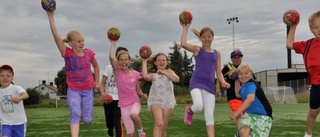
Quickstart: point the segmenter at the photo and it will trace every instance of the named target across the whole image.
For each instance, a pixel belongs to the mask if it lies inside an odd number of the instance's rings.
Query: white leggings
[[[190,93],[193,101],[193,105],[191,106],[191,110],[194,112],[198,113],[202,111],[203,107],[204,109],[204,115],[207,127],[209,125],[214,125],[214,117],[215,99],[215,95],[212,94],[203,89],[196,88],[192,90],[191,91]]]

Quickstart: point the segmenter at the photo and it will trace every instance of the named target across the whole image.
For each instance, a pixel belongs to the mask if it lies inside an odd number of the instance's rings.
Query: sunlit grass
[[[27,132],[27,136],[32,137],[70,137],[69,128],[69,110],[66,106],[62,108],[26,108],[27,118],[28,116]],[[308,109],[308,104],[272,104],[273,110],[273,124],[270,137],[302,137],[305,130],[306,117]],[[205,123],[203,113],[194,114],[193,125],[189,127],[185,126],[183,120],[184,110],[185,104],[180,104],[175,107],[167,132],[169,137],[205,137],[206,135]],[[224,103],[217,103],[215,111],[215,121],[216,137],[231,137],[235,132],[235,122],[229,119],[230,112],[228,104]],[[83,124],[81,126],[80,137],[106,137],[107,133],[105,126],[105,121],[102,106],[96,106],[94,110],[94,123],[88,126]],[[144,128],[149,137],[152,137],[153,119],[150,111],[143,105],[141,113],[141,117],[143,122]],[[317,122],[314,128],[314,136],[320,136],[320,124]]]

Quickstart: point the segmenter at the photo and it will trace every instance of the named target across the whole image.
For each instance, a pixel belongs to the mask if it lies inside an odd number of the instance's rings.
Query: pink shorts
[[[135,133],[134,127],[134,123],[130,116],[132,114],[139,114],[141,110],[141,106],[140,102],[137,102],[129,106],[121,108],[121,113],[123,121],[124,122],[127,134],[134,133]]]

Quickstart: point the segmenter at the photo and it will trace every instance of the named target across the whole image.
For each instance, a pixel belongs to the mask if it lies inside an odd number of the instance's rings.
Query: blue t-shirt
[[[272,117],[272,110],[271,106],[266,97],[263,90],[262,89],[257,83],[252,80],[249,80],[249,81],[240,87],[239,93],[243,101],[246,100],[248,94],[253,94],[255,95],[254,102],[247,108],[246,112],[252,114],[263,115],[267,116]]]

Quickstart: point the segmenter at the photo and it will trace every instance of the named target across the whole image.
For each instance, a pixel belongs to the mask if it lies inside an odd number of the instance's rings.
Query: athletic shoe
[[[191,126],[192,124],[192,120],[193,112],[190,111],[191,107],[190,106],[186,106],[185,108],[185,112],[184,121],[187,126]]]
[[[141,133],[140,135],[139,133],[139,137],[147,137],[145,133]]]
[[[240,135],[239,131],[237,131],[234,136],[235,137],[240,137]]]

